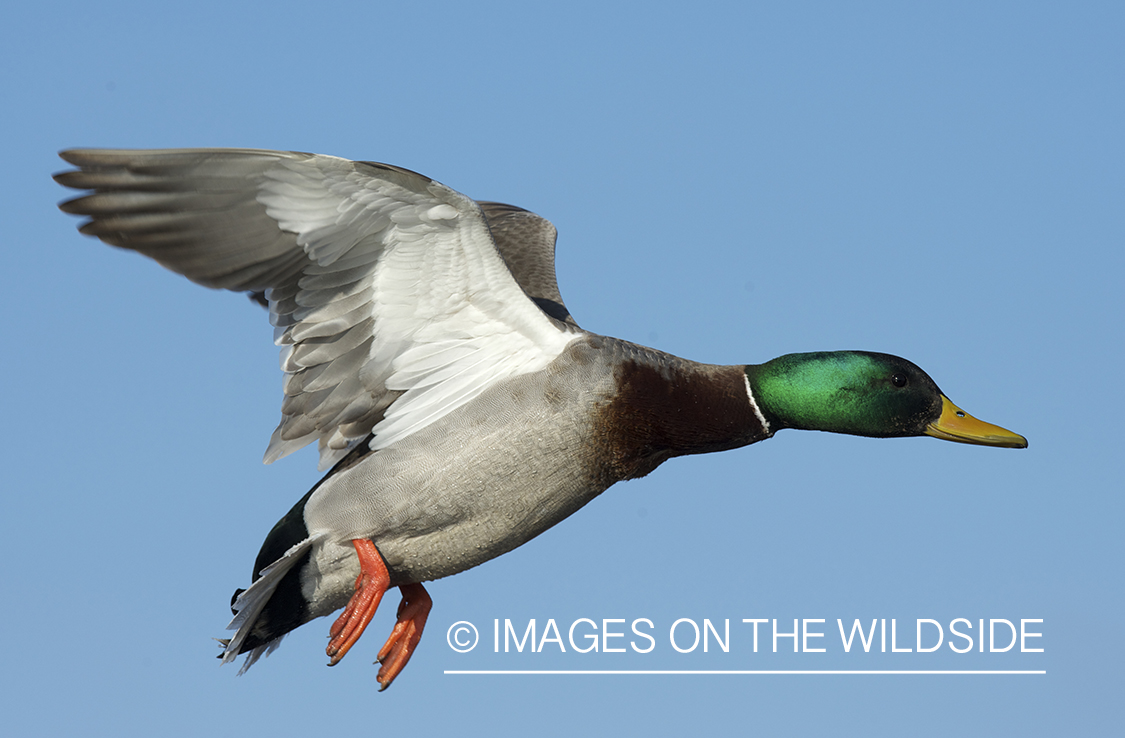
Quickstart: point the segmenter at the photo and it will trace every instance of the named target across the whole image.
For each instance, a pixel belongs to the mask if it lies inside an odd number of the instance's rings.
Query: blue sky
[[[1114,3],[732,3],[728,4],[320,3],[158,5],[110,1],[25,4],[0,29],[0,89],[9,148],[1,178],[9,259],[4,461],[6,471],[0,713],[11,735],[281,735],[331,731],[579,734],[633,728],[656,736],[709,728],[774,734],[1047,735],[1106,732],[1121,725],[1122,502],[1120,476],[1125,137],[1122,6]],[[77,220],[58,213],[57,150],[72,147],[242,146],[304,150],[405,165],[477,198],[512,202],[548,217],[559,227],[558,280],[571,312],[583,327],[710,363],[757,363],[787,352],[852,348],[898,353],[920,364],[965,410],[1028,436],[1028,451],[979,448],[924,439],[875,440],[791,431],[743,450],[671,461],[648,478],[619,485],[537,540],[482,567],[428,586],[436,604],[419,652],[391,690],[377,695],[373,658],[394,617],[388,601],[369,634],[337,668],[324,668],[327,619],[304,627],[241,679],[214,659],[234,588],[245,585],[264,533],[319,478],[311,450],[266,467],[258,462],[278,417],[280,378],[265,314],[242,296],[203,290],[145,260],[76,234]],[[675,675],[467,676],[444,671],[469,670],[1046,670],[1046,675]],[[1042,652],[954,653],[948,626],[956,619],[1028,623]],[[899,652],[843,650],[835,621],[895,621]],[[557,626],[566,652],[549,640],[541,652],[493,652],[493,622],[525,626]],[[731,625],[730,649],[675,651],[668,633],[678,619]],[[629,634],[606,642],[627,651],[577,653],[565,638],[593,632],[583,618],[626,634],[637,620],[656,645]],[[785,631],[805,619],[821,652],[771,650],[772,619]],[[482,644],[461,655],[445,639],[458,620],[476,624]],[[936,652],[917,652],[917,620],[940,622],[945,642]],[[766,619],[755,654],[747,619]],[[676,644],[691,646],[690,624],[680,624]],[[937,631],[923,623],[924,648]]]

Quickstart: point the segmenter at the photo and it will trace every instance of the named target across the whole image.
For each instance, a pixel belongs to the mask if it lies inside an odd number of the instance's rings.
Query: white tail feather
[[[252,630],[254,625],[282,579],[302,555],[306,551],[318,540],[317,535],[306,539],[290,548],[282,557],[261,571],[258,579],[246,590],[241,593],[232,605],[236,614],[226,629],[237,631],[227,644],[221,658],[223,664],[231,662],[238,656],[242,645]],[[264,645],[254,648],[247,654],[247,658],[239,673],[243,673],[262,656],[271,653],[280,645],[281,636]]]
[[[268,656],[279,647],[285,635],[284,634],[263,645],[255,648],[247,653],[247,657],[244,662],[238,673],[239,676],[243,675],[257,660],[263,656]],[[224,654],[224,659],[223,663],[226,663],[226,654]]]

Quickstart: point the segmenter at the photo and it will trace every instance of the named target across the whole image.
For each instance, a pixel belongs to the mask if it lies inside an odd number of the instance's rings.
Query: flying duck
[[[246,292],[268,307],[284,375],[282,417],[264,455],[268,464],[316,441],[325,475],[270,531],[254,564],[252,584],[232,599],[234,637],[224,642],[223,663],[247,653],[243,671],[278,646],[283,635],[307,622],[345,608],[330,628],[329,665],[337,663],[359,639],[388,588],[399,587],[402,598],[393,632],[379,652],[381,690],[390,685],[416,649],[432,604],[422,583],[464,571],[516,548],[572,514],[616,482],[645,476],[670,457],[740,448],[790,427],[874,437],[930,436],[965,443],[1024,449],[1024,437],[969,416],[945,397],[925,371],[901,357],[859,350],[791,354],[753,366],[709,366],[579,328],[559,295],[554,268],[555,229],[549,221],[515,206],[476,201],[416,172],[389,165],[295,152],[236,149],[146,150],[74,149],[60,155],[77,169],[55,175],[60,185],[92,192],[60,204],[62,211],[88,217],[79,231],[141,254],[203,286]]]

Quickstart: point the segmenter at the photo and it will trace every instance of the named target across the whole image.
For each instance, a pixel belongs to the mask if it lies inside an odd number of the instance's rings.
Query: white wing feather
[[[304,421],[320,421],[321,438],[326,426],[334,429],[321,453],[329,464],[358,437],[374,430],[373,448],[384,448],[417,431],[475,398],[493,383],[546,367],[574,336],[553,325],[527,298],[498,254],[476,203],[433,181],[422,194],[391,182],[336,168],[312,171],[302,162],[284,162],[285,166],[269,170],[257,197],[283,229],[297,234],[297,242],[315,262],[299,281],[292,318],[299,321],[279,336],[279,342],[303,345],[299,362],[285,366],[302,394],[347,388],[347,404],[330,418],[311,416]],[[332,374],[311,339],[332,336],[337,351],[349,346],[360,362],[356,385]],[[402,393],[374,428],[346,428],[350,419],[365,416],[372,406],[365,388]],[[274,438],[278,450],[288,451],[294,441]],[[378,254],[374,264],[353,251]],[[302,373],[320,369],[311,383]],[[339,261],[344,269],[331,269]]]

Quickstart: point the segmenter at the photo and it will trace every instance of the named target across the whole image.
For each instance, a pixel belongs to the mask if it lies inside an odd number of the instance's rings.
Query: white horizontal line
[[[442,673],[449,675],[1045,675],[1047,670],[446,670]]]

